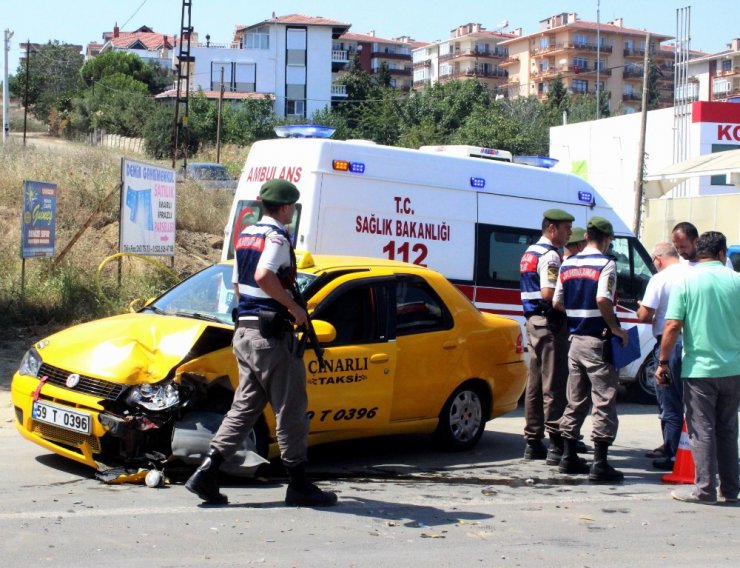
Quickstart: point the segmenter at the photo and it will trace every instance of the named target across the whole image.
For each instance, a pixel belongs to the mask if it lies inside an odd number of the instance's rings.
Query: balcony
[[[689,102],[698,101],[699,97],[699,85],[694,83],[688,83],[685,88],[677,88],[674,95],[674,99],[678,102]]]
[[[740,67],[734,67],[734,68],[723,70],[718,70],[716,73],[716,77],[731,77],[733,76],[740,75]]]
[[[432,62],[428,59],[420,62],[414,62],[413,65],[413,69],[420,69],[432,67],[431,66]]]
[[[472,67],[452,71],[444,74],[440,74],[440,78],[451,79],[475,77],[482,78],[508,78],[508,72],[503,69],[494,68],[490,69],[484,69]]]
[[[645,54],[645,49],[629,48],[624,48],[623,53],[624,58],[638,58],[643,59]]]
[[[716,92],[712,94],[711,99],[713,101],[723,101],[731,97],[735,97],[740,96],[740,87],[735,87],[735,88],[722,92]]]
[[[543,47],[536,48],[530,52],[533,55],[541,56],[547,54],[553,54],[561,51],[576,52],[600,53],[609,54],[613,52],[613,45],[602,45],[599,50],[598,44],[564,42],[566,43],[553,43]]]
[[[390,76],[411,76],[413,72],[412,68],[408,67],[404,68],[392,68],[388,67],[387,70]],[[375,67],[371,70],[372,74],[377,74],[381,68]]]
[[[427,78],[419,80],[417,80],[413,81],[413,87],[416,88],[422,88],[427,87],[431,85],[431,79]]]
[[[625,102],[630,102],[641,101],[641,95],[637,93],[633,92],[629,93],[623,93],[622,97],[622,101]]]
[[[641,82],[644,76],[644,72],[642,68],[633,68],[625,67],[623,70],[623,79],[628,80],[637,80]]]
[[[348,51],[344,50],[332,50],[332,63],[349,63],[349,55]]]
[[[518,56],[510,56],[512,57],[508,57],[499,63],[499,66],[508,66],[520,63],[520,57]]]
[[[331,96],[338,98],[345,98],[348,96],[347,89],[346,85],[331,85]]]
[[[371,51],[371,58],[391,59],[396,60],[411,60],[412,58],[411,54],[409,53],[388,52],[380,50],[381,51]]]
[[[452,53],[444,54],[439,57],[440,62],[441,62],[459,59],[467,59],[471,58],[478,59],[497,59],[502,60],[507,58],[507,52],[495,50],[462,50]]]

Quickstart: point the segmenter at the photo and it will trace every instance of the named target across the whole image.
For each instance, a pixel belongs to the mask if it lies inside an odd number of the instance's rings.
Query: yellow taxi
[[[305,297],[323,353],[322,363],[311,348],[305,351],[311,444],[355,438],[405,433],[432,433],[445,449],[468,450],[480,440],[487,421],[514,409],[524,388],[526,374],[520,330],[516,321],[481,312],[456,288],[436,271],[406,263],[367,258],[309,255],[299,254],[298,284]],[[233,332],[232,313],[235,306],[231,261],[211,266],[179,284],[138,311],[73,326],[36,343],[25,355],[11,385],[16,427],[23,436],[53,452],[100,470],[115,464],[132,466],[157,457],[197,463],[231,402],[239,374],[230,344]],[[263,456],[276,455],[275,418],[269,407],[251,435],[251,447]]]

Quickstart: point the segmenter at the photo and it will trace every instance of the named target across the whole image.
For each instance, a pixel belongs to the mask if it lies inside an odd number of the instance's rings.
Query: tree
[[[144,144],[147,154],[151,157],[157,159],[164,159],[171,158],[175,140],[175,135],[173,127],[174,121],[174,103],[157,103],[153,111],[147,119],[143,129]],[[194,133],[190,133],[188,149],[188,154],[192,155],[196,152],[199,145],[199,141]],[[180,148],[177,154],[178,158],[182,157],[184,145],[182,134],[180,140]]]
[[[562,78],[562,74],[558,74],[556,78],[549,83],[548,100],[548,104],[550,108],[557,112],[561,112],[567,110],[568,98],[568,94]]]
[[[648,93],[647,104],[648,110],[653,110],[659,108],[660,100],[660,89],[659,82],[663,76],[662,70],[655,63],[651,54],[649,61],[649,67],[647,80],[648,82]]]
[[[120,74],[128,76],[135,80],[145,84],[149,93],[156,94],[165,89],[171,82],[171,74],[155,62],[146,62],[137,55],[127,52],[107,51],[86,62],[80,71],[80,75],[85,85],[91,87],[106,77],[113,75]]]
[[[24,102],[27,87],[29,110],[37,119],[47,122],[51,109],[61,106],[63,110],[70,110],[72,97],[77,93],[79,81],[79,72],[83,64],[83,57],[74,46],[54,40],[39,47],[37,51],[31,53],[29,58],[30,62],[25,59],[20,62],[15,76],[9,79],[9,88],[13,96]],[[26,77],[28,69],[28,81]]]

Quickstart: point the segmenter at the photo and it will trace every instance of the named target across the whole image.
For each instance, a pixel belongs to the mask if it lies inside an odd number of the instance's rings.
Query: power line
[[[130,17],[121,25],[121,29],[125,27],[136,15],[140,10],[147,2],[149,0],[143,0],[143,1]]]

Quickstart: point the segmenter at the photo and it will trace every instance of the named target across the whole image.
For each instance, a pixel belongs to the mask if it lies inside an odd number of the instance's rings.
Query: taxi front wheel
[[[482,436],[485,428],[488,401],[480,389],[473,385],[462,385],[456,389],[446,402],[439,416],[439,423],[434,435],[438,443],[444,448],[451,451],[462,451],[470,449],[476,445]]]

